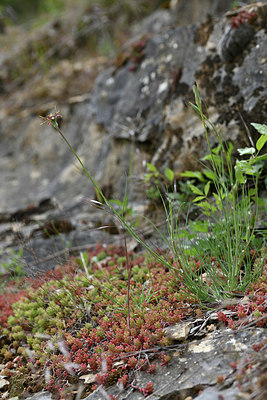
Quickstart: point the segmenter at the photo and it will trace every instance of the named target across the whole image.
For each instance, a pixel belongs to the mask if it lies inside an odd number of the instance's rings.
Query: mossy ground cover
[[[9,281],[1,289],[0,300],[1,308],[0,312],[1,326],[0,330],[1,346],[0,362],[3,367],[1,374],[8,382],[8,397],[26,395],[46,389],[52,392],[55,398],[74,399],[79,387],[81,399],[101,385],[106,387],[118,382],[121,389],[133,386],[134,373],[141,370],[153,375],[157,372],[156,361],[165,364],[172,360],[166,350],[170,343],[164,332],[164,328],[189,318],[198,317],[207,310],[185,292],[182,283],[175,279],[173,272],[154,260],[149,256],[130,253],[127,264],[124,247],[104,247],[100,245],[89,251],[80,258],[71,257],[69,263],[34,279],[24,278]],[[219,321],[235,330],[252,322],[262,327],[266,322],[266,303],[267,285],[265,268],[263,276],[257,281],[251,284],[246,294],[246,303],[234,302],[227,307],[234,312],[229,319],[222,310],[218,312]],[[153,383],[151,382],[144,387],[138,388],[145,396],[153,392]],[[127,301],[128,274],[129,266],[131,271],[129,304],[130,316],[128,312]],[[90,383],[84,384],[80,377],[89,374],[92,378]],[[257,263],[257,253],[253,260]],[[199,267],[196,261],[195,268]]]

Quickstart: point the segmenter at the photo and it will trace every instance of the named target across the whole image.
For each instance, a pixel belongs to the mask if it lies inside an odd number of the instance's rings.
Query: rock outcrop
[[[238,400],[247,400],[250,392],[257,400],[263,400],[266,393],[261,380],[264,375],[263,369],[266,362],[266,356],[254,350],[258,344],[263,342],[265,335],[264,329],[250,327],[235,333],[229,329],[216,330],[200,340],[189,340],[185,343],[178,339],[171,347],[165,349],[171,357],[170,363],[166,365],[156,361],[156,374],[152,375],[141,371],[136,372],[132,387],[122,391],[117,385],[106,388],[100,386],[84,400],[103,400],[113,396],[120,400],[127,398],[131,400],[143,400],[144,397],[137,388],[144,388],[148,382],[153,382],[154,391],[145,398],[153,400],[177,399],[182,400],[213,400],[217,399]],[[30,400],[52,400],[52,395],[46,392],[41,392],[27,399]],[[95,373],[80,377],[81,381],[87,383],[94,382]]]
[[[217,19],[209,17],[204,23],[181,26],[175,25],[175,7],[182,7],[182,2],[177,5],[173,4],[173,14],[169,19],[171,26],[166,24],[166,11],[162,14],[165,19],[155,33],[148,32],[124,47],[114,62],[97,77],[92,93],[82,93],[82,85],[79,85],[79,93],[73,89],[75,80],[79,72],[90,77],[96,69],[94,60],[71,66],[66,62],[62,64],[63,78],[57,80],[58,70],[52,68],[50,84],[32,83],[28,88],[30,96],[23,89],[16,99],[12,95],[12,81],[2,87],[9,94],[0,116],[1,142],[1,168],[4,172],[4,181],[0,188],[1,234],[6,240],[2,247],[19,245],[18,230],[24,243],[40,234],[38,222],[44,225],[56,219],[76,218],[69,223],[82,230],[84,235],[88,233],[84,220],[92,229],[92,219],[88,205],[82,204],[83,197],[95,197],[94,190],[62,141],[48,126],[40,126],[39,116],[51,110],[55,100],[63,116],[61,127],[92,175],[110,198],[122,199],[124,195],[126,175],[132,174],[128,179],[129,200],[138,204],[143,203],[145,196],[143,184],[139,184],[144,172],[144,161],[148,161],[162,169],[167,166],[173,169],[176,174],[185,170],[199,168],[198,159],[208,151],[201,123],[187,102],[193,101],[192,84],[196,80],[212,121],[236,147],[249,144],[244,121],[248,126],[253,139],[257,136],[249,124],[253,122],[263,123],[266,119],[267,70],[266,19],[266,3],[258,2],[228,13]],[[54,211],[47,214],[19,218],[19,211],[38,207],[47,201],[53,204]],[[53,53],[52,37],[60,30],[60,24],[53,24],[49,29],[49,44]],[[76,230],[67,233],[63,231],[64,239],[77,243],[73,237],[80,237]],[[41,101],[41,91],[45,89],[46,97],[46,102]],[[37,248],[44,247],[38,242]]]
[[[168,399],[189,400],[194,398],[196,400],[206,400],[225,399],[229,400],[246,399],[248,387],[253,391],[252,382],[256,382],[255,376],[256,370],[252,371],[250,378],[243,385],[239,385],[231,364],[240,360],[240,366],[246,363],[245,359],[249,360],[251,356],[251,346],[263,338],[264,331],[259,329],[247,330],[235,334],[229,331],[211,334],[208,338],[183,344],[177,344],[170,353],[172,357],[172,362],[168,365],[157,365],[158,371],[152,378],[147,372],[137,372],[134,386],[139,387],[143,387],[149,382],[153,381],[154,385],[154,392],[147,397],[152,400],[163,400]],[[119,394],[119,387],[114,387],[104,390],[100,386],[96,391],[87,397],[86,400],[104,400],[109,393],[115,396]],[[126,395],[130,400],[141,400],[145,397],[137,391],[130,390],[121,393],[120,397],[124,399]],[[260,399],[264,399],[264,393],[255,385],[254,389],[255,395],[260,394]],[[218,376],[225,377],[220,383]],[[263,363],[263,358],[258,357]]]

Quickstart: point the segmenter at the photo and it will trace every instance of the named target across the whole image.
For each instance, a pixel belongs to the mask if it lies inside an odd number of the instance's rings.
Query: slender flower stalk
[[[86,168],[78,155],[59,127],[57,122],[57,118],[63,118],[57,111],[53,114],[50,114],[46,117],[41,117],[44,121],[41,125],[45,124],[52,125],[55,129],[60,135],[72,152],[80,164],[83,170],[88,177],[102,201],[107,205],[112,213],[117,217],[121,224],[122,228],[126,231],[139,243],[158,261],[169,267],[171,269],[173,268],[172,264],[166,260],[166,259],[151,248],[148,244],[144,242],[141,238],[127,222],[123,216],[119,212],[115,210],[111,203],[105,196],[102,191],[100,187],[92,177]]]
[[[86,174],[94,186],[98,199],[104,201],[111,211],[117,218],[120,222],[124,232],[124,238],[126,253],[126,258],[128,274],[127,297],[127,309],[128,313],[127,320],[127,325],[131,334],[130,313],[130,287],[131,269],[129,261],[126,243],[126,239],[125,232],[128,231],[131,235],[134,238],[140,243],[159,261],[166,264],[166,260],[150,248],[146,243],[142,241],[132,228],[123,217],[120,213],[116,211],[112,205],[108,200],[103,193],[101,189],[96,182],[92,177],[84,165],[77,153],[72,146],[63,133],[60,129],[56,118],[63,118],[59,112],[55,111],[52,115],[52,113],[45,117],[40,116],[43,120],[42,125],[46,124],[50,126],[52,125],[55,129],[60,135],[72,152],[80,164],[83,170]],[[97,202],[98,206],[103,203]]]

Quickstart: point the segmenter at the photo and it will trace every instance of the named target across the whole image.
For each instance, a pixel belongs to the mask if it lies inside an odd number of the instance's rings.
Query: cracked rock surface
[[[215,399],[217,395],[225,396],[226,400],[245,399],[246,393],[242,398],[242,389],[238,388],[237,382],[233,383],[235,379],[233,371],[230,365],[233,361],[240,359],[245,363],[245,359],[249,357],[251,346],[264,338],[265,334],[263,329],[248,328],[240,332],[235,333],[229,330],[223,332],[217,331],[202,340],[193,340],[185,344],[177,344],[176,348],[171,352],[172,358],[170,365],[166,366],[162,366],[158,365],[159,371],[151,378],[148,373],[142,372],[137,373],[135,385],[144,387],[148,381],[153,381],[154,385],[154,392],[146,398],[153,400],[175,399],[182,400],[190,397],[198,400]],[[136,391],[132,392],[129,390],[120,395],[120,399],[127,398],[134,400],[144,399],[142,395]],[[86,398],[86,400],[100,400],[105,399],[106,394],[100,388]],[[118,388],[113,387],[106,390],[107,393],[115,395],[119,393]],[[217,383],[218,375],[222,375],[227,378],[221,385]],[[198,394],[201,390],[202,394]]]
[[[124,47],[120,56],[105,69],[103,60],[98,60],[98,68],[102,70],[95,82],[93,90],[86,79],[96,71],[96,59],[78,65],[64,64],[64,74],[59,80],[61,85],[51,84],[57,95],[57,102],[63,117],[60,126],[84,162],[92,175],[110,198],[122,199],[124,195],[125,177],[131,169],[134,179],[128,183],[128,199],[137,207],[142,206],[145,196],[144,187],[140,182],[144,173],[144,161],[150,162],[164,172],[164,167],[169,167],[177,174],[189,169],[194,170],[199,168],[198,159],[207,153],[207,146],[200,121],[188,105],[188,101],[193,101],[192,84],[196,79],[201,94],[207,105],[210,118],[223,133],[236,146],[250,146],[244,122],[249,126],[250,122],[264,123],[267,115],[266,101],[267,87],[266,2],[259,2],[246,6],[245,11],[255,14],[252,20],[236,29],[231,27],[228,14],[216,19],[210,18],[202,23],[181,26],[164,24],[155,32],[147,32]],[[9,86],[4,90],[9,91],[0,115],[1,149],[0,165],[2,184],[0,188],[0,235],[6,238],[1,243],[2,249],[19,246],[16,221],[25,244],[40,234],[31,218],[14,218],[22,210],[26,211],[46,202],[56,204],[52,213],[35,215],[37,224],[48,223],[66,217],[75,228],[70,232],[63,232],[65,241],[72,241],[81,234],[78,233],[85,215],[89,227],[95,219],[92,209],[83,203],[84,197],[95,198],[94,189],[58,136],[47,126],[41,126],[37,116],[51,110],[55,93],[33,103],[27,99],[36,95],[32,87],[28,88],[28,98],[22,90],[15,95]],[[68,75],[71,83],[76,75],[87,82],[87,92],[75,92],[70,84],[68,95],[63,97]],[[49,240],[38,238],[38,243],[33,245],[34,249],[45,248]],[[245,44],[238,32],[239,28],[250,30]],[[254,141],[258,136],[250,126],[250,134]],[[56,26],[47,26],[56,34],[60,28]],[[59,76],[52,68],[51,79]],[[89,242],[98,240],[100,236],[96,234]],[[231,53],[230,59],[225,55],[227,51]],[[238,42],[238,51],[233,50]]]

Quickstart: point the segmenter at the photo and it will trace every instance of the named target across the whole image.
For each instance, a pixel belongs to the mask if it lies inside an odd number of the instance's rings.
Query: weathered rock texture
[[[231,18],[239,13],[240,9],[218,19],[210,18],[201,24],[182,26],[175,25],[175,7],[187,7],[184,1],[180,3],[162,14],[172,13],[172,25],[161,24],[156,33],[149,32],[124,48],[112,65],[97,76],[92,94],[88,93],[91,82],[83,87],[77,76],[93,77],[96,66],[94,59],[71,65],[62,63],[63,79],[58,78],[58,68],[52,68],[50,80],[42,85],[40,80],[15,98],[12,94],[12,81],[2,85],[8,96],[0,114],[1,145],[0,165],[3,182],[0,188],[1,236],[8,238],[4,246],[14,246],[18,231],[22,231],[26,219],[15,214],[19,210],[35,207],[49,199],[54,204],[52,213],[41,216],[39,212],[29,218],[21,239],[26,241],[38,234],[37,222],[46,223],[50,220],[75,217],[75,222],[69,221],[75,227],[83,227],[84,236],[88,232],[84,220],[92,227],[89,205],[80,204],[84,196],[95,197],[94,189],[59,136],[47,125],[40,127],[39,116],[51,110],[55,100],[64,118],[60,125],[92,175],[110,198],[122,199],[124,195],[126,176],[132,170],[128,183],[129,199],[137,204],[143,203],[145,196],[143,184],[138,184],[144,172],[143,161],[148,161],[163,170],[165,166],[172,168],[176,174],[185,170],[199,168],[198,159],[207,152],[207,148],[202,125],[187,102],[193,101],[192,85],[195,80],[207,105],[209,116],[215,124],[236,146],[249,145],[244,119],[254,139],[258,136],[250,126],[250,122],[263,123],[266,119],[267,70],[266,13],[267,4],[261,1],[244,8],[247,13],[254,13],[248,22],[236,28],[231,27]],[[52,38],[60,28],[60,23],[47,27],[51,52],[56,51],[53,47]],[[74,240],[76,229],[70,233],[63,231],[67,240]],[[73,89],[76,78],[78,83],[79,91]],[[46,248],[38,242],[37,248]],[[47,36],[42,32],[42,41]],[[20,226],[13,226],[17,220]]]
[[[251,372],[251,376],[243,387],[238,387],[233,370],[230,364],[240,359],[240,366],[244,363],[246,358],[249,359],[251,352],[251,346],[261,340],[264,335],[264,330],[252,328],[235,334],[229,330],[226,332],[216,332],[201,340],[192,341],[185,345],[181,345],[177,344],[177,348],[170,352],[173,361],[167,366],[157,365],[157,372],[153,377],[145,372],[138,372],[135,377],[134,387],[144,387],[147,382],[154,382],[154,392],[147,397],[152,400],[161,400],[172,399],[183,400],[187,399],[208,400],[213,400],[222,398],[229,400],[246,399],[248,386],[250,385],[253,392],[252,383],[255,379],[256,368]],[[118,395],[119,391],[118,387],[112,387],[105,392],[100,388],[86,398],[86,400],[101,400],[106,398],[107,393],[115,395]],[[127,398],[131,400],[142,400],[144,396],[137,391],[129,390],[120,394],[119,398]],[[259,388],[255,385],[254,390],[258,391],[260,400],[264,398],[264,389],[258,390]],[[217,383],[218,378],[221,374],[226,380],[220,384]],[[257,357],[264,363],[262,355]],[[203,390],[202,394],[197,394]]]
[[[133,386],[121,391],[118,386],[112,386],[108,388],[99,387],[84,400],[106,400],[111,394],[119,400],[127,399],[132,400],[144,400],[143,396],[138,389],[145,387],[148,382],[153,382],[154,391],[146,398],[152,400],[164,400],[168,399],[183,400],[215,400],[219,399],[236,400],[246,400],[250,395],[259,400],[263,400],[267,392],[262,384],[259,376],[263,377],[266,360],[266,353],[254,351],[252,346],[257,345],[265,339],[265,329],[249,327],[234,333],[229,329],[216,330],[199,340],[194,339],[194,335],[185,343],[182,337],[171,346],[166,347],[165,351],[171,356],[171,362],[167,365],[163,365],[158,361],[151,362],[156,364],[156,374],[152,375],[142,371],[136,372],[129,379]],[[52,395],[46,392],[42,392],[28,398],[31,400],[52,400]],[[94,382],[95,373],[87,375],[88,384]],[[86,384],[85,376],[81,376],[81,382]],[[232,363],[236,364],[238,369],[232,368]],[[221,382],[219,377],[223,378]]]
[[[168,166],[179,172],[186,169],[198,168],[197,159],[207,151],[201,124],[188,105],[188,101],[192,99],[192,84],[196,79],[202,95],[208,105],[210,117],[217,126],[221,127],[226,139],[230,139],[241,145],[246,143],[245,127],[242,123],[240,113],[247,123],[253,120],[262,121],[266,115],[266,67],[265,56],[267,52],[265,42],[266,34],[263,28],[264,17],[260,14],[267,11],[259,6],[257,10],[259,19],[255,19],[255,25],[241,25],[236,29],[229,28],[229,21],[225,18],[216,23],[211,20],[199,27],[194,25],[174,28],[144,39],[141,44],[145,41],[144,56],[140,64],[127,63],[115,71],[112,67],[97,78],[92,104],[96,122],[102,125],[113,139],[114,152],[110,149],[107,155],[107,165],[118,164],[118,175],[129,151],[123,140],[130,141],[134,140],[144,158],[161,168]],[[105,177],[109,183],[114,180],[121,188],[121,179],[119,175],[114,179],[115,168],[109,168]],[[115,149],[119,141],[121,143],[119,155]],[[246,31],[239,36],[238,31]],[[224,61],[228,57],[232,62]],[[123,96],[122,91],[128,95]],[[113,157],[116,152],[117,158]]]

